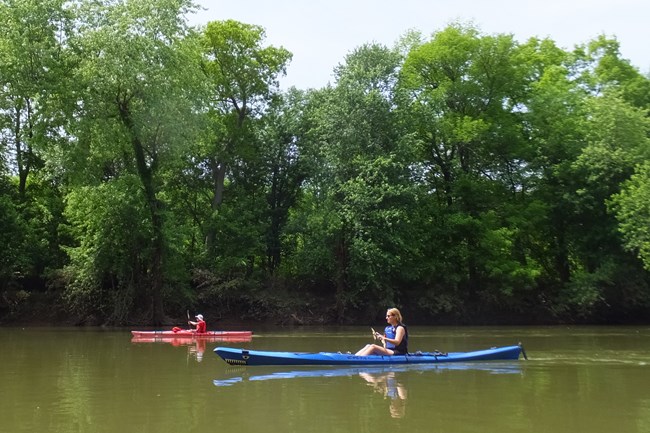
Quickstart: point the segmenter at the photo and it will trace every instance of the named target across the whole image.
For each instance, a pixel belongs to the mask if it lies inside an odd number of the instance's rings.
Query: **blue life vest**
[[[405,333],[403,338],[399,345],[396,345],[387,341],[386,344],[386,348],[393,350],[397,354],[404,354],[408,353],[408,331],[406,326],[402,324],[398,324],[395,328],[391,325],[386,326],[384,332],[387,338],[392,339],[396,339],[396,333],[397,327],[402,326],[404,329]]]

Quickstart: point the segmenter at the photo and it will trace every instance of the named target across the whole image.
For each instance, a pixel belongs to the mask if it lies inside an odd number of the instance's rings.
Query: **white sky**
[[[586,43],[602,34],[619,40],[621,56],[627,59],[644,74],[650,73],[650,1],[645,0],[385,0],[245,0],[194,0],[206,9],[191,17],[190,24],[205,24],[209,21],[231,19],[264,27],[266,31],[265,45],[281,46],[293,53],[293,58],[281,83],[283,89],[293,85],[300,89],[319,88],[333,81],[332,71],[338,64],[343,63],[347,54],[365,43],[377,42],[390,47],[409,29],[419,30],[427,39],[433,32],[441,30],[452,22],[473,23],[483,34],[513,34],[516,40],[522,43],[532,36],[552,39],[562,48],[571,50],[575,45]]]

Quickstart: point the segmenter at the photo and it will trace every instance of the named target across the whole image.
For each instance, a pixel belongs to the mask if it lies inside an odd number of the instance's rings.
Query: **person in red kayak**
[[[199,314],[195,316],[197,320],[198,321],[188,321],[188,325],[189,324],[193,326],[196,326],[195,332],[198,333],[206,333],[207,329],[207,325],[204,319],[202,314]]]

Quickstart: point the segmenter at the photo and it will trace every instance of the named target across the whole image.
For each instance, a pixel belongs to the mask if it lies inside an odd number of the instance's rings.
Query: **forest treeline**
[[[164,324],[191,309],[213,319],[269,320],[278,323],[369,323],[391,306],[401,307],[409,324],[620,323],[647,321],[650,316],[650,79],[620,55],[617,39],[603,35],[567,51],[545,37],[518,42],[509,34],[485,34],[473,25],[453,23],[428,35],[409,30],[391,47],[372,42],[352,49],[333,70],[333,82],[320,89],[279,88],[293,55],[284,48],[268,45],[263,27],[225,19],[194,28],[186,20],[196,9],[190,0],[0,0],[0,157],[0,318],[5,321],[66,319],[75,323],[126,325],[135,323]]]

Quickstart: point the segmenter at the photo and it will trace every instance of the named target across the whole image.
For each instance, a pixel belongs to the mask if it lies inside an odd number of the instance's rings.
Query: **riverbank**
[[[152,311],[137,311],[116,321],[108,312],[98,311],[94,314],[76,314],[65,307],[59,295],[49,292],[36,292],[12,302],[4,301],[0,306],[0,326],[65,326],[94,327],[98,326],[113,327],[151,327],[170,328],[176,326],[186,327],[188,319],[200,313],[205,317],[210,329],[239,329],[255,326],[317,326],[340,325],[363,325],[383,323],[383,311],[349,310],[342,321],[337,315],[332,302],[296,299],[269,298],[249,300],[240,303],[230,302],[226,305],[209,304],[181,306],[167,306],[163,323],[152,323]],[[521,326],[572,325],[650,325],[650,316],[642,315],[613,318],[603,317],[599,320],[585,320],[578,317],[554,317],[542,311],[514,314],[487,312],[480,314],[449,315],[432,314],[419,310],[417,305],[406,307],[399,306],[402,310],[407,325],[459,326]]]

